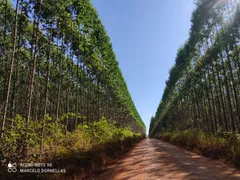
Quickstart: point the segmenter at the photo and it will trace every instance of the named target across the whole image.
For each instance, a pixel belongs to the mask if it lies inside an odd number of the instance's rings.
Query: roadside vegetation
[[[66,127],[62,125],[61,120],[66,117],[69,118],[76,116],[72,113],[63,116],[59,118],[58,122],[54,121],[50,116],[46,117],[44,127],[44,129],[46,136],[44,137],[41,136],[41,130],[43,121],[37,122],[31,122],[26,128],[25,123],[25,119],[18,115],[13,119],[14,127],[11,131],[8,131],[3,138],[0,143],[2,153],[4,154],[6,159],[16,162],[25,162],[34,161],[38,162],[41,160],[45,162],[49,162],[72,154],[78,152],[87,152],[93,149],[100,149],[104,147],[108,143],[120,143],[126,139],[126,138],[141,137],[141,133],[133,133],[131,129],[122,127],[117,127],[116,122],[111,122],[102,117],[99,121],[89,124],[78,125],[75,131],[71,132],[66,131]],[[25,142],[26,136],[28,136],[28,147],[29,151],[24,152]],[[40,143],[43,137],[44,139],[43,144]],[[28,134],[25,133],[27,130]]]
[[[80,179],[93,176],[97,171],[101,171],[102,167],[120,157],[138,142],[145,138],[143,134],[139,133],[134,133],[130,128],[122,127],[116,124],[116,122],[107,120],[103,116],[101,119],[90,124],[79,124],[75,130],[71,132],[67,131],[62,121],[67,118],[70,119],[76,116],[74,113],[69,113],[62,116],[55,122],[52,117],[47,116],[42,120],[36,121],[38,122],[30,121],[29,126],[25,126],[25,119],[18,115],[13,119],[13,128],[4,135],[0,143],[1,151],[0,155],[2,162],[7,162],[5,163],[1,163],[0,173],[0,177],[9,179],[13,178],[26,179],[24,178],[35,179],[70,179],[75,178]],[[66,173],[62,174],[38,174],[20,173],[12,174],[7,172],[3,165],[7,163],[8,162],[15,162],[19,163],[34,162],[51,162],[54,167],[65,169]],[[40,132],[43,126],[46,136],[42,137]]]

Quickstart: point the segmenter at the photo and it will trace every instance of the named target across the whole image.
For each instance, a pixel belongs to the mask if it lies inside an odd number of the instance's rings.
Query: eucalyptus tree
[[[0,138],[2,137],[5,125],[6,118],[8,106],[11,82],[13,71],[14,62],[15,58],[15,53],[17,41],[17,37],[18,17],[19,0],[17,0],[16,5],[15,13],[14,24],[14,29],[12,33],[12,49],[11,53],[10,62],[9,73],[7,79],[7,88],[4,93],[5,93],[3,99],[4,97],[3,104],[3,111],[1,127],[0,132]]]
[[[211,133],[215,133],[220,130],[229,131],[240,131],[239,103],[240,97],[239,92],[240,88],[239,75],[239,22],[239,2],[230,0],[220,1],[197,0],[196,7],[192,15],[192,26],[190,32],[190,37],[185,45],[177,54],[175,66],[171,69],[169,79],[166,83],[166,87],[161,101],[155,116],[152,120],[149,134],[153,136],[162,131],[167,129],[172,131],[179,129],[199,128]]]
[[[10,69],[0,77],[0,97],[4,99],[1,104],[1,129],[4,130],[6,119],[8,124],[18,114],[24,117],[27,127],[32,122],[39,122],[41,126],[40,134],[42,147],[47,132],[45,132],[46,122],[49,116],[53,117],[57,123],[61,120],[65,128],[65,133],[74,131],[78,125],[89,124],[99,120],[103,116],[107,117],[110,121],[116,121],[119,126],[130,127],[133,131],[144,133],[145,127],[130,96],[128,89],[120,69],[109,38],[103,25],[96,11],[89,0],[59,0],[36,0],[32,1],[26,0],[21,0],[17,1],[15,11],[9,0],[1,0],[0,9],[0,31],[2,43],[0,44],[1,74],[4,67],[8,66]],[[9,56],[9,52],[13,53]],[[12,127],[7,125],[7,128]]]

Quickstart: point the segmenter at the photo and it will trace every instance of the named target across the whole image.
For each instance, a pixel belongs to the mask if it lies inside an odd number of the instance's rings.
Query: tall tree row
[[[214,134],[220,131],[224,131],[239,132],[240,128],[240,36],[240,5],[238,0],[197,0],[195,9],[191,20],[192,24],[190,32],[190,36],[186,43],[179,49],[176,57],[175,64],[169,72],[170,76],[166,83],[165,90],[155,116],[151,118],[151,123],[149,132],[150,136],[156,136],[159,132],[168,131],[183,130],[197,128]]]
[[[144,133],[145,127],[137,111],[129,93],[124,79],[120,70],[109,38],[95,10],[89,0],[18,0],[14,1],[4,0],[0,0],[0,131],[1,137],[14,126],[12,119],[18,114],[25,118],[26,126],[32,121],[37,121],[46,117],[50,116],[57,121],[62,115],[72,113],[72,116],[64,118],[63,124],[65,125],[67,131],[73,131],[80,124],[89,124],[100,119],[103,116],[112,121],[116,121],[119,126],[130,127],[135,132],[139,132]],[[42,131],[44,135],[44,124]]]

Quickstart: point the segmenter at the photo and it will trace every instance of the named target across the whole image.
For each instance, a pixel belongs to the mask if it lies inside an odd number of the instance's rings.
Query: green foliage
[[[15,154],[21,153],[23,146],[28,136],[28,146],[31,147],[35,147],[38,143],[40,140],[38,134],[38,132],[40,128],[40,124],[32,120],[28,126],[26,126],[26,120],[19,115],[15,115],[17,116],[15,118],[11,120],[13,125],[11,129],[11,130],[6,132],[1,140],[0,144],[1,146],[1,150],[6,154],[10,154],[14,152],[17,153]]]
[[[107,141],[109,141],[111,140],[115,130],[115,123],[108,123],[108,121],[104,119],[99,120],[101,121],[95,122],[92,124],[91,124],[90,128],[92,136],[94,140],[94,144],[98,142],[99,143],[101,144]]]
[[[89,125],[79,125],[77,129],[72,133],[67,133],[64,139],[62,147],[65,147],[66,152],[67,151],[74,151],[81,150],[86,151],[94,147],[98,147],[107,143],[107,142],[111,142],[122,141],[127,137],[131,137],[135,134],[127,128],[121,128],[117,127],[115,122],[113,122],[109,121],[104,118],[101,119],[101,120]]]
[[[65,126],[60,122],[63,122],[64,118],[70,118],[70,116],[75,117],[74,113],[69,113],[61,116],[58,120],[54,121],[50,116],[46,115],[45,118],[37,122],[31,120],[29,126],[26,126],[26,120],[19,115],[16,116],[13,120],[14,125],[11,131],[5,133],[1,142],[1,150],[4,155],[9,158],[18,156],[21,161],[25,158],[29,159],[31,154],[37,155],[41,153],[42,157],[48,159],[59,157],[75,152],[84,151],[88,151],[93,148],[98,148],[109,142],[113,142],[122,141],[126,138],[133,137],[133,135],[139,136],[142,134],[134,134],[130,129],[126,128],[117,127],[116,122],[112,122],[104,118],[91,124],[79,125],[73,132],[65,131]],[[27,141],[28,143],[28,147],[30,150],[26,156],[26,157],[21,156],[24,146]],[[40,152],[41,138],[41,133],[44,127],[43,147]]]

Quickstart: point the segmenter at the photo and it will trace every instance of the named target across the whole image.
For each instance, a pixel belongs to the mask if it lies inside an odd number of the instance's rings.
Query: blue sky
[[[143,120],[148,130],[151,116],[155,115],[160,100],[165,87],[165,82],[169,76],[169,70],[174,64],[177,51],[179,47],[181,47],[188,38],[191,25],[191,14],[194,8],[194,0],[91,0],[94,6],[97,10],[111,40],[120,67],[135,105]]]

